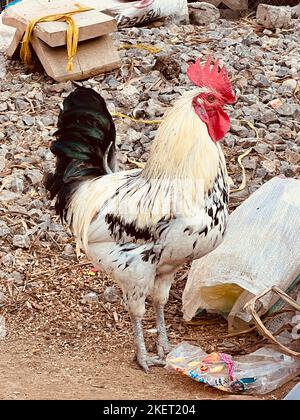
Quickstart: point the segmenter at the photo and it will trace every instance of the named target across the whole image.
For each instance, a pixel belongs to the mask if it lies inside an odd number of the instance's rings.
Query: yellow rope
[[[248,148],[243,154],[239,155],[237,161],[242,170],[242,181],[239,187],[234,189],[230,189],[230,193],[242,191],[246,186],[247,184],[246,175],[246,171],[242,161],[246,156],[250,154],[253,149],[253,147]],[[250,121],[244,120],[239,121],[247,124],[255,133],[257,142],[258,142],[259,138],[258,130],[256,128]]]
[[[130,49],[134,48],[138,49],[145,50],[154,54],[158,53],[162,51],[160,48],[146,44],[141,43],[131,44],[125,44],[125,43],[121,45],[120,44],[119,49]]]
[[[67,47],[68,61],[66,70],[69,72],[73,70],[73,60],[77,52],[78,43],[79,37],[79,31],[78,26],[75,21],[72,15],[82,12],[92,10],[92,8],[79,5],[80,4],[75,3],[77,10],[59,14],[54,14],[42,17],[36,18],[31,20],[28,25],[24,34],[21,47],[20,56],[23,62],[29,66],[31,65],[32,61],[32,56],[30,48],[30,42],[32,35],[32,33],[37,23],[44,22],[48,22],[59,21],[66,22],[68,26],[67,31]]]
[[[243,158],[247,156],[252,150],[252,146],[251,148],[247,149],[243,154],[239,155],[237,161],[242,170],[242,181],[239,187],[234,189],[230,189],[230,193],[242,191],[246,186],[247,185],[246,178],[246,173],[244,165],[242,163]]]
[[[118,112],[113,112],[110,114],[114,117],[121,118],[126,118],[130,120],[138,123],[149,124],[159,124],[163,121],[161,120],[152,120],[136,119],[125,114]]]
[[[127,164],[128,163],[134,164],[137,168],[143,169],[145,167],[145,163],[141,162],[138,161],[130,158],[126,155],[125,156],[127,160]]]

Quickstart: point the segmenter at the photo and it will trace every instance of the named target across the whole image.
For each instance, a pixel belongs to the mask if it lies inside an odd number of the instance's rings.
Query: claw
[[[139,355],[137,355],[137,362],[141,367],[144,371],[145,373],[149,373],[149,368],[153,366],[157,366],[164,367],[166,364],[167,363],[158,356],[152,356],[141,354]]]

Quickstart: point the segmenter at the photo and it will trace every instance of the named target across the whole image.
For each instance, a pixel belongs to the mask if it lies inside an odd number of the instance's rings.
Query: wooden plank
[[[11,58],[15,58],[14,57],[22,39],[23,35],[23,31],[20,31],[17,29],[12,40],[10,45],[6,51],[5,52],[6,56],[11,59]]]
[[[109,35],[105,35],[91,40],[85,41],[79,44],[77,53],[74,59],[74,68],[72,72],[66,72],[67,58],[67,52],[65,46],[53,48],[49,47],[45,42],[35,36],[33,37],[32,42],[33,47],[45,70],[48,75],[58,82],[70,80],[80,80],[89,78],[112,70],[120,66],[120,60],[118,52],[115,49],[112,41]]]
[[[19,3],[8,8],[2,13],[2,20],[4,24],[10,26],[19,27],[14,25],[17,20],[18,25],[23,24],[19,29],[24,29],[31,20],[48,14],[61,13],[76,10],[75,2],[71,0],[63,0],[59,2],[54,0],[27,0],[27,1]]]
[[[111,33],[112,32],[117,31],[117,24],[114,18],[98,11],[93,10],[80,13],[73,16],[76,23],[77,23],[79,30],[79,41],[82,41],[94,38]],[[45,22],[37,24],[34,34],[48,44],[49,46],[54,47],[66,45],[66,32],[68,25],[64,22]]]
[[[4,24],[17,28],[20,32],[25,31],[30,20],[36,18],[55,13],[63,13],[77,9],[74,1],[69,0],[65,0],[61,2],[49,3],[44,0],[29,0],[19,5],[9,7],[2,15],[2,20]],[[114,18],[96,10],[83,12],[73,15],[74,19],[78,25],[79,29],[79,41],[82,41],[107,34],[117,30],[117,24]],[[64,22],[46,22],[37,24],[34,33],[34,34],[53,47],[66,45],[66,34],[67,24]],[[26,3],[26,8],[23,7]]]

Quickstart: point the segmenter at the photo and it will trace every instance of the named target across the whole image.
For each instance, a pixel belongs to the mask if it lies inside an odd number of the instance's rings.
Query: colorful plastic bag
[[[264,394],[272,391],[278,388],[283,384],[300,374],[300,360],[283,354],[270,348],[262,348],[246,356],[240,356],[233,358],[229,355],[224,353],[215,352],[208,355],[199,347],[183,342],[170,352],[167,357],[167,367],[175,370],[179,373],[186,375],[197,381],[211,386],[223,391],[235,393],[258,394]]]

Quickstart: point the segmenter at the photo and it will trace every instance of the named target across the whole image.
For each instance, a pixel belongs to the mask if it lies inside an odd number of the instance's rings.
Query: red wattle
[[[218,141],[222,139],[229,130],[230,128],[230,119],[229,117],[221,107],[217,107],[219,108],[216,108],[212,111],[208,111],[208,121],[207,125],[209,134],[213,141]]]
[[[202,106],[198,104],[194,104],[196,113],[200,118],[206,125],[210,136],[212,140],[216,142],[222,139],[229,130],[230,126],[230,118],[221,107],[216,107],[212,109],[207,110]]]

